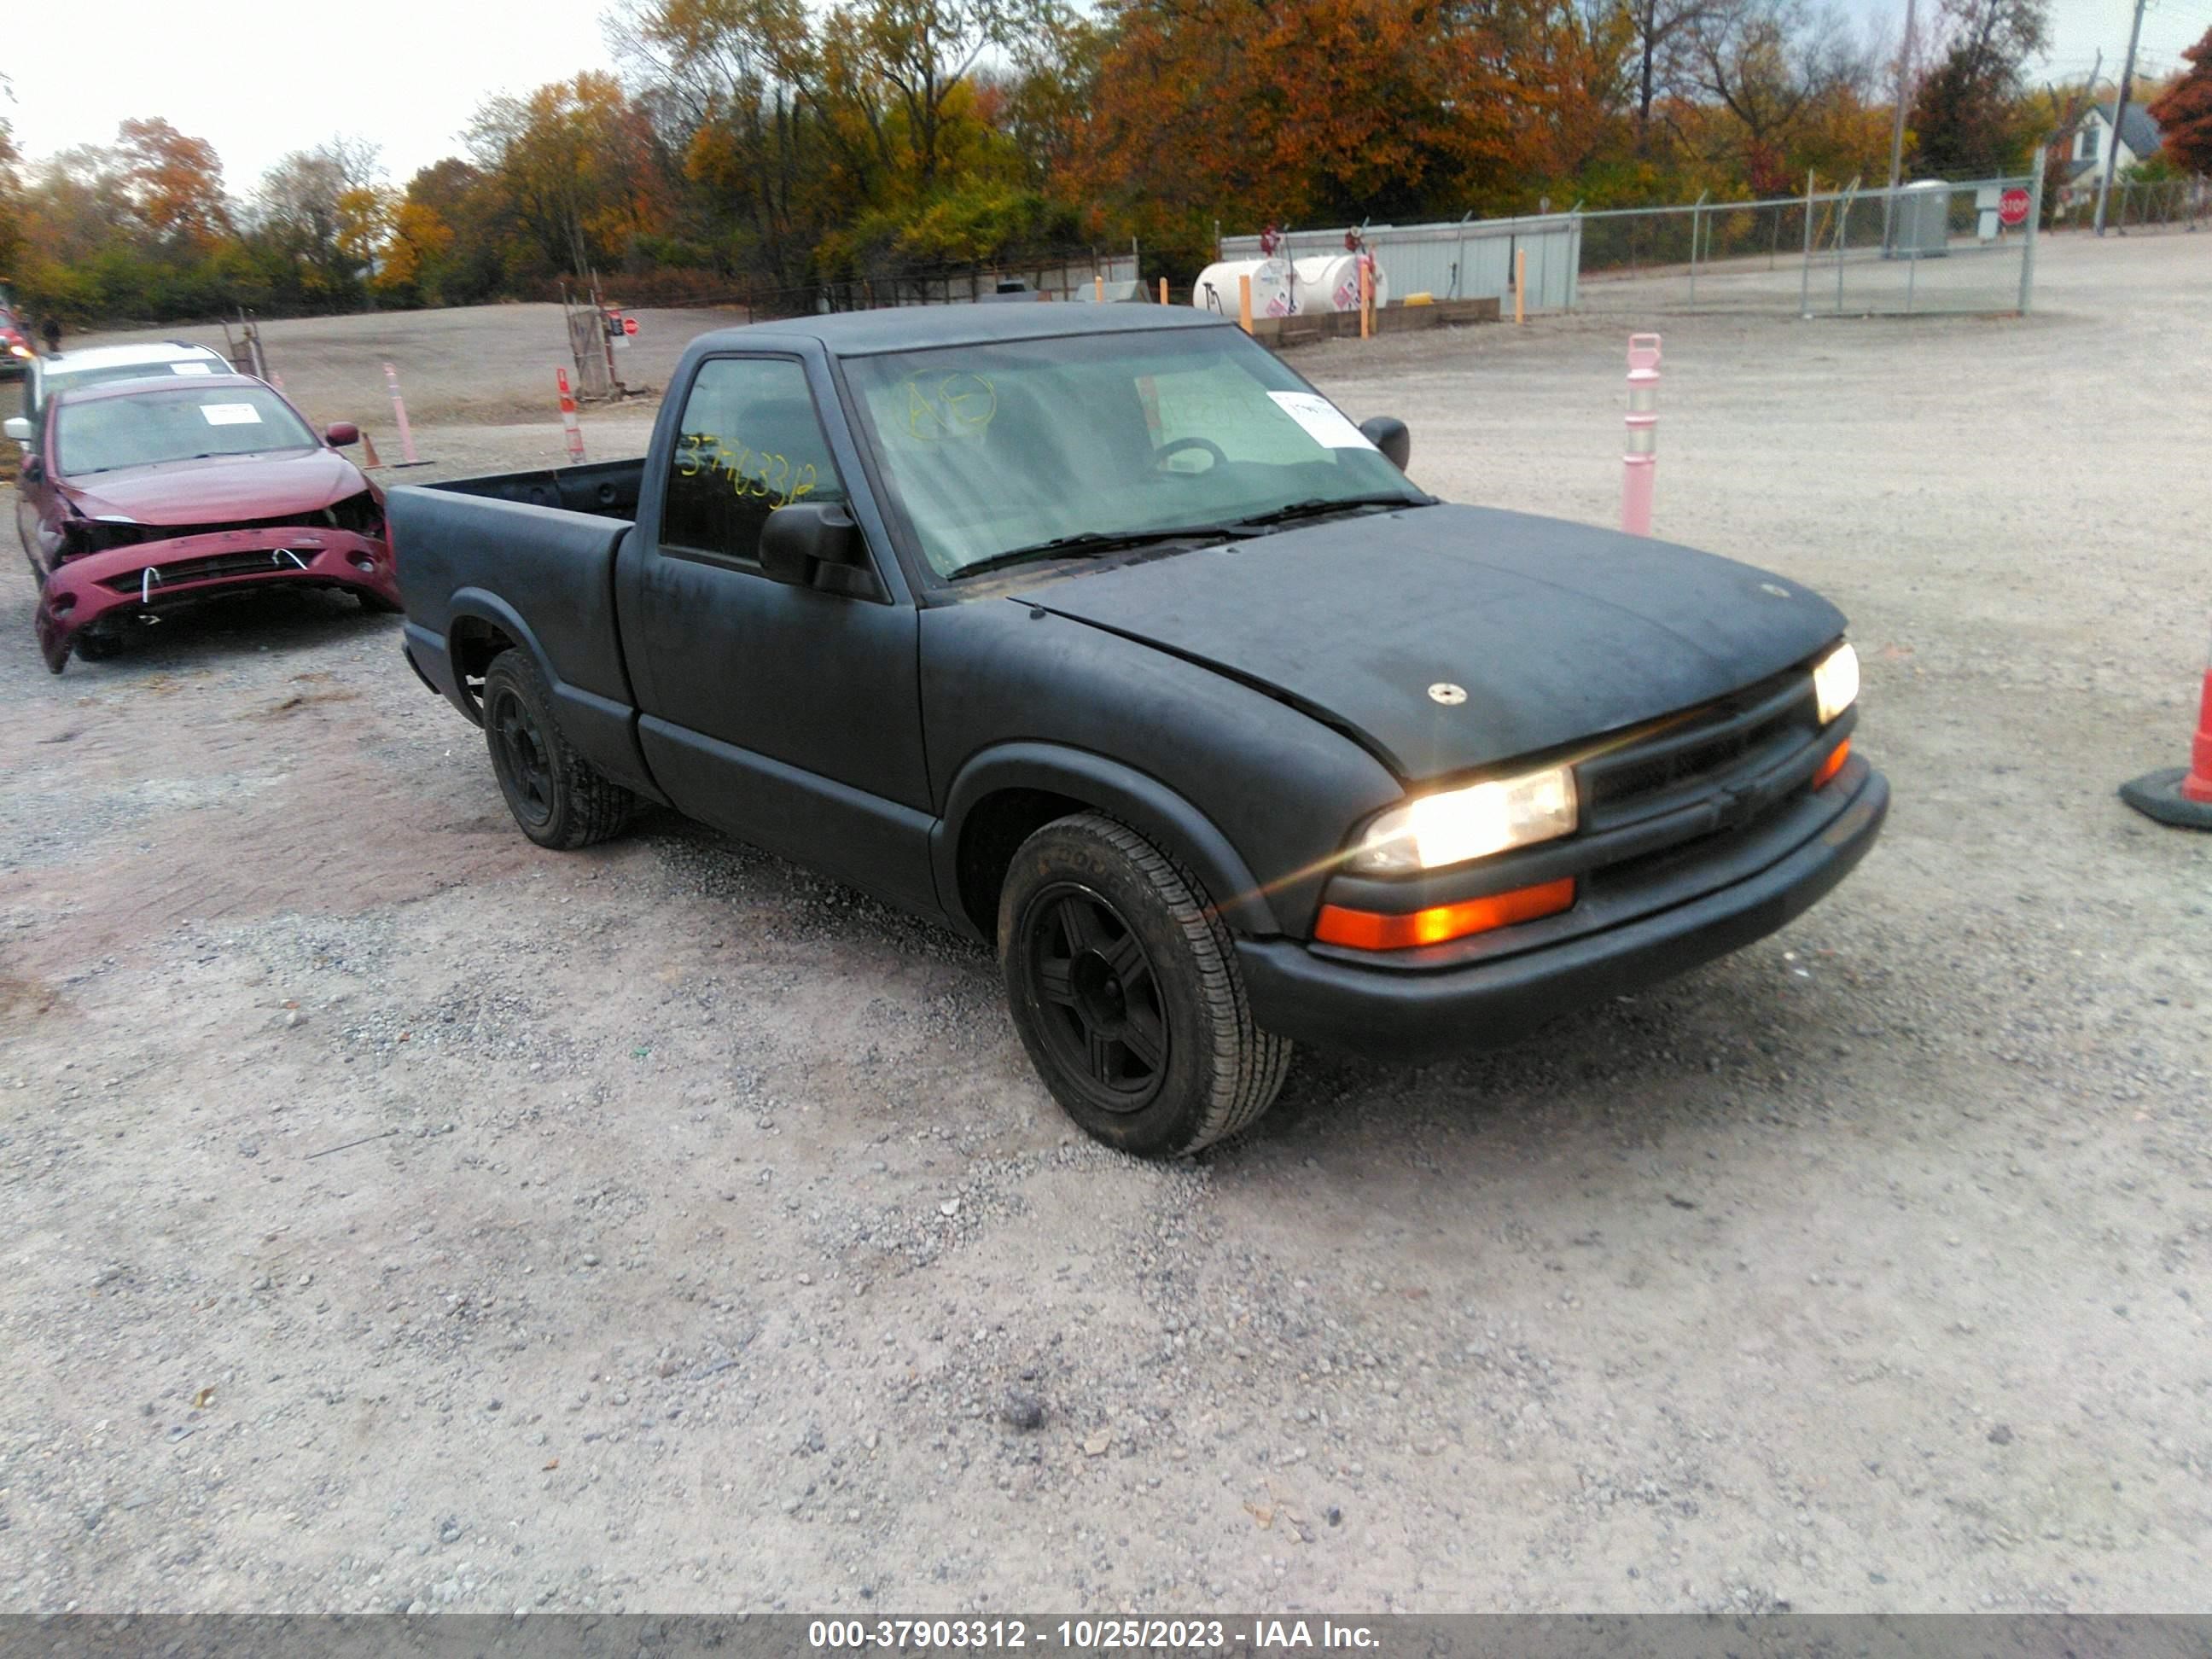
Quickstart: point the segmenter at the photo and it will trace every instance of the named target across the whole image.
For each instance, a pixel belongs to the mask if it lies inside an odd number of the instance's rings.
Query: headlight
[[[1562,766],[1431,794],[1389,811],[1373,822],[1346,866],[1352,874],[1397,875],[1440,868],[1570,834],[1577,823],[1577,793],[1571,769]]]
[[[1858,659],[1852,646],[1847,641],[1839,645],[1814,667],[1813,675],[1821,724],[1830,723],[1852,705],[1858,693],[1860,680]]]

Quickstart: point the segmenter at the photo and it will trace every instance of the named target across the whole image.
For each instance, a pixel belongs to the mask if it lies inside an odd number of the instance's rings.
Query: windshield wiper
[[[1334,498],[1310,498],[1224,522],[1115,532],[1084,532],[1010,549],[961,567],[951,578],[957,580],[1038,559],[1057,557],[1085,557],[1174,540],[1243,538],[1277,525],[1324,514],[1376,507],[1401,507],[1433,504],[1433,497],[1373,495]]]
[[[951,574],[955,580],[1037,559],[1057,557],[1086,557],[1171,540],[1230,537],[1238,534],[1237,526],[1212,524],[1114,532],[1084,532],[1010,549],[964,565]]]
[[[1405,507],[1433,504],[1433,498],[1424,495],[1410,499],[1402,495],[1377,494],[1347,497],[1305,499],[1236,520],[1231,528],[1238,529],[1278,525],[1330,513],[1376,507]]]

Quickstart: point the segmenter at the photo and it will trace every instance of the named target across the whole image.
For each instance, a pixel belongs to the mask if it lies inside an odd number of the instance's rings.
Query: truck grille
[[[1699,799],[1765,774],[1814,741],[1820,731],[1810,675],[1795,668],[1723,700],[1693,709],[1604,755],[1586,761],[1578,768],[1587,828],[1612,829]]]

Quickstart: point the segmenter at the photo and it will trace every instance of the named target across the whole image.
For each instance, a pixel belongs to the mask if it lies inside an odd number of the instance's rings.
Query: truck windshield
[[[1325,512],[1320,503],[1428,501],[1344,416],[1239,330],[1170,329],[972,345],[846,360],[846,373],[892,490],[928,563],[944,578],[1000,562],[1019,550],[1079,549],[1264,516],[1288,507]]]
[[[228,384],[63,402],[57,406],[57,464],[63,475],[71,477],[179,460],[312,448],[319,441],[301,419],[274,393],[262,387]]]

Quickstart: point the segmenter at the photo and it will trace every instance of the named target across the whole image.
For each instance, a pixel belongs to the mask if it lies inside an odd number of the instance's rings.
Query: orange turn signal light
[[[1381,913],[1323,904],[1316,927],[1316,942],[1371,951],[1387,951],[1437,944],[1565,911],[1576,902],[1576,881],[1567,878],[1407,913]]]
[[[1839,773],[1849,757],[1850,747],[1850,740],[1846,738],[1821,764],[1813,777],[1811,787],[1816,791],[1824,787]]]

